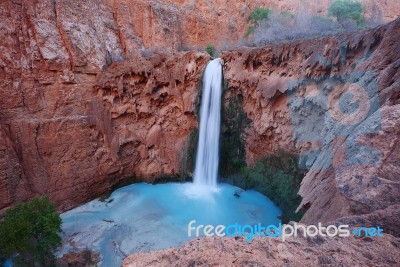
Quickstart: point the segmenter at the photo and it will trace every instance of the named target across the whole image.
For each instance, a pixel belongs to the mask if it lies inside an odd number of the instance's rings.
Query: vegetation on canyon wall
[[[265,195],[273,201],[282,211],[281,219],[283,223],[287,223],[290,221],[299,221],[303,215],[303,212],[296,213],[296,210],[301,201],[301,198],[298,194],[302,180],[305,174],[304,170],[301,169],[298,164],[298,157],[283,150],[256,162],[253,166],[243,166],[238,173],[222,178],[227,182],[235,185],[245,190],[253,189]]]
[[[288,12],[277,12],[267,8],[262,8],[258,7],[253,10],[248,17],[249,26],[245,35],[252,45],[263,45],[286,40],[291,40],[329,35],[345,31],[353,30],[361,28],[369,28],[377,25],[380,21],[379,15],[372,16],[369,20],[366,20],[363,13],[364,9],[362,3],[352,0],[335,0],[328,9],[328,16],[311,15],[304,11],[300,11],[296,14]]]
[[[48,197],[42,197],[31,200],[30,202],[19,204],[5,212],[3,221],[0,224],[0,256],[7,258],[13,257],[16,266],[52,266],[56,263],[53,253],[56,248],[61,244],[61,239],[58,234],[61,230],[61,219],[57,212],[53,203],[51,203]]]
[[[212,57],[215,57],[216,53],[216,50],[214,46],[210,44],[208,44],[206,48],[206,52]]]
[[[304,213],[300,212],[295,212],[302,199],[298,194],[302,180],[305,174],[304,170],[299,168],[297,156],[284,151],[280,151],[275,154],[267,157],[259,161],[253,166],[245,167],[241,170],[242,182],[248,188],[254,189],[262,193],[268,197],[281,208],[282,212],[281,219],[283,223],[287,223],[290,221],[299,221]]]
[[[235,94],[229,98],[227,105],[223,107],[222,116],[221,137],[220,160],[220,174],[224,177],[239,173],[242,168],[246,166],[245,155],[245,150],[244,135],[246,127],[249,125],[250,121],[247,117],[242,107],[243,96]]]
[[[247,19],[247,21],[251,24],[248,28],[245,35],[248,36],[249,36],[254,33],[256,28],[260,27],[261,22],[268,19],[272,11],[271,9],[265,8],[256,7],[256,8],[252,10]]]
[[[336,18],[339,22],[343,22],[349,19],[352,20],[357,21],[355,22],[360,23],[364,22],[363,7],[363,5],[359,2],[351,0],[337,0],[332,3],[332,4],[329,9],[329,15],[332,16],[336,17]]]

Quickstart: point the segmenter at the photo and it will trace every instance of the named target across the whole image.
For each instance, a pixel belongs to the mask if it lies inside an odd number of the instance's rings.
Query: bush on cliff
[[[61,230],[61,219],[56,211],[55,207],[50,201],[48,197],[44,197],[34,199],[27,203],[19,204],[5,212],[3,221],[0,222],[0,255],[7,258],[12,257],[16,266],[53,266],[55,262],[53,252],[61,243],[61,239],[58,234]]]
[[[338,21],[342,23],[347,20],[353,20],[357,22],[359,24],[363,22],[364,21],[363,10],[363,5],[359,2],[351,0],[337,0],[333,2],[328,11],[330,16],[336,17]]]
[[[379,12],[372,12],[366,21],[364,17],[363,12],[363,5],[355,0],[334,0],[328,10],[328,16],[322,16],[315,14],[304,12],[294,13],[273,11],[269,9],[255,8],[250,14],[247,20],[250,24],[245,35],[249,44],[247,45],[261,46],[283,41],[287,41],[331,35],[354,30],[375,27],[381,23],[381,16]]]
[[[252,10],[247,19],[247,21],[252,23],[253,25],[258,26],[261,21],[268,19],[268,18],[271,13],[271,9],[265,8],[261,8],[257,7]]]
[[[272,9],[262,8],[257,7],[252,10],[247,19],[248,22],[252,24],[248,27],[246,34],[246,36],[248,36],[254,33],[256,29],[257,28],[261,26],[262,21],[266,21],[269,17],[272,11],[270,10]]]
[[[212,57],[215,57],[215,51],[216,51],[214,46],[210,44],[208,44],[206,48],[206,52]]]

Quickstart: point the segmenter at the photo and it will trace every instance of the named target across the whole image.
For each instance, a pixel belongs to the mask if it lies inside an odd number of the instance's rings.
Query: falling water
[[[203,80],[203,87],[201,103],[200,116],[199,141],[198,144],[194,177],[194,181],[195,185],[203,185],[216,188],[217,182],[217,177],[219,157],[219,143],[221,111],[221,98],[222,76],[222,70],[221,59],[218,58],[211,61],[206,68]]]

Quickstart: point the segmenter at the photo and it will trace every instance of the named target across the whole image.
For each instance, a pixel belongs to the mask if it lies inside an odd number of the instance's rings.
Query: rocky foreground
[[[265,266],[275,267],[282,266],[397,266],[400,249],[400,240],[389,235],[378,240],[370,237],[358,238],[332,238],[328,239],[318,238],[306,238],[302,237],[290,238],[284,242],[275,238],[256,238],[250,244],[245,242],[243,238],[205,238],[194,240],[177,249],[171,249],[155,252],[134,254],[126,258],[123,267],[141,267],[150,266],[154,267],[175,266],[235,266],[239,267],[246,266],[260,267]]]

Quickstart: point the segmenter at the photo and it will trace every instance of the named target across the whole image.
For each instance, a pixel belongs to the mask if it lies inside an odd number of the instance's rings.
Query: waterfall
[[[203,80],[203,84],[200,115],[199,140],[197,150],[196,162],[194,176],[194,184],[212,187],[216,188],[217,182],[217,178],[219,158],[219,139],[220,131],[221,109],[222,77],[222,70],[221,59],[217,58],[209,62],[206,68]]]

